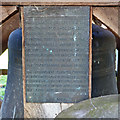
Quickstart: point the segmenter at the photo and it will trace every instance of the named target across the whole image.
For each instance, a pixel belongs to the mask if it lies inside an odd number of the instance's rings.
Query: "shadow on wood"
[[[93,7],[93,14],[96,18],[97,19],[101,21],[105,26],[107,26],[110,31],[116,36],[117,48],[118,49],[120,49],[120,37],[119,30],[120,32],[119,27],[119,18],[120,14],[119,16],[120,9],[119,11],[120,8],[118,7]]]
[[[10,19],[3,23],[0,27],[0,37],[1,35],[0,39],[0,43],[2,46],[2,51],[0,48],[0,55],[8,48],[7,44],[8,42],[8,38],[11,32],[17,28],[19,27],[19,13],[16,14],[10,18]]]

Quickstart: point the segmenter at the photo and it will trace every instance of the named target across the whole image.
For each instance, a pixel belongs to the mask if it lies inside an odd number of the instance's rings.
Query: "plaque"
[[[86,6],[80,7],[82,6],[24,6],[24,14],[25,36],[25,63],[26,85],[26,102],[33,103],[76,103],[88,98],[88,88],[89,58],[89,18],[90,8]]]

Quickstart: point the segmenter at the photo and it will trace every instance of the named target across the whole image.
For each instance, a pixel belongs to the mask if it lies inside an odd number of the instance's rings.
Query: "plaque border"
[[[92,83],[92,16],[93,12],[92,10],[92,6],[88,6],[90,10],[89,11],[89,15],[90,13],[89,18],[89,61],[88,59],[89,63],[89,67],[88,71],[89,69],[88,74],[88,98],[91,99],[91,93],[92,89],[91,91],[92,85],[91,87]],[[22,71],[23,75],[22,73],[23,77],[23,97],[24,105],[27,104],[29,104],[29,102],[26,102],[26,80],[25,65],[25,33],[24,29],[25,31],[24,24],[24,6],[22,6],[21,9],[21,22],[22,26],[21,24],[22,28]],[[71,103],[67,103],[65,104],[69,104]],[[37,104],[39,104],[38,102]],[[71,104],[73,104],[72,102]]]
[[[89,99],[91,99],[92,89],[92,17],[93,11],[91,6],[90,9],[90,13],[89,17],[90,15],[89,23],[90,21],[89,26],[90,24],[89,29],[90,29],[89,34],[89,79],[88,77],[89,81],[89,87],[88,85],[89,92],[88,90],[89,94]]]

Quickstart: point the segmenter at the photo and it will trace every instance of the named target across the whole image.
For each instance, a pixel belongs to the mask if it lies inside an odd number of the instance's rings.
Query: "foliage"
[[[0,87],[0,99],[2,99],[3,100],[5,92],[5,90],[7,79],[7,75],[1,75],[0,78],[0,85],[3,87]]]

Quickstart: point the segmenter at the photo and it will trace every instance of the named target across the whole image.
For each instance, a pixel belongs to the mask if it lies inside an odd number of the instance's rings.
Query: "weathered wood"
[[[24,110],[24,118],[55,118],[59,113],[73,105],[74,104],[67,104],[53,103],[42,103],[44,104],[37,103],[39,104],[33,103],[27,103],[26,105],[25,103]]]
[[[91,99],[91,95],[92,89],[91,90],[92,83],[91,85],[92,79],[92,7],[90,7],[90,27],[89,40],[89,99]]]
[[[107,6],[116,5],[117,7],[119,0],[103,0],[105,1],[101,0],[66,0],[68,1],[64,0],[55,0],[57,1],[53,0],[29,0],[25,1],[27,0],[21,0],[23,1],[19,0],[16,2],[16,0],[1,0],[0,3],[1,1],[1,5],[92,5],[97,6],[95,5],[100,6],[104,6],[109,5]]]
[[[21,15],[22,29],[22,70],[23,74],[22,72],[23,78],[22,76],[23,80],[23,99],[25,105],[26,102],[26,95],[25,82],[25,44],[24,31],[24,18],[23,7],[21,7]]]
[[[1,22],[4,20],[15,11],[17,10],[16,6],[0,6],[0,11],[1,9],[0,16],[1,16],[0,21]]]
[[[0,75],[7,75],[8,70],[7,69],[4,69],[0,70]]]
[[[119,26],[119,16],[120,8],[118,7],[93,7],[93,14],[95,17],[97,19],[103,24],[106,26],[107,26],[107,27],[116,37],[117,49],[119,49],[120,51],[120,41]]]
[[[0,54],[1,54],[7,49],[7,45],[8,39],[10,33],[17,28],[19,28],[19,13],[16,14],[10,18],[10,19],[3,23],[0,27],[0,37],[1,35],[0,40],[0,45],[2,45],[2,49],[0,49]]]
[[[120,37],[119,33],[117,32],[119,32],[118,27],[119,19],[118,18],[119,14],[118,16],[119,11],[119,7],[93,7],[93,15],[97,18],[108,27]]]
[[[116,32],[112,30],[113,29],[106,25],[106,24],[101,21],[97,17],[95,17],[94,14],[93,17],[94,19],[93,20],[95,23],[96,24],[98,25],[101,26],[102,24],[106,26],[106,28],[113,33],[115,36],[116,37],[116,47],[117,49],[120,50],[120,36],[119,36],[119,30],[118,30],[118,34]],[[120,26],[118,25],[118,27]],[[119,28],[118,29],[119,29]]]

